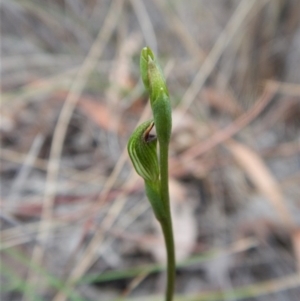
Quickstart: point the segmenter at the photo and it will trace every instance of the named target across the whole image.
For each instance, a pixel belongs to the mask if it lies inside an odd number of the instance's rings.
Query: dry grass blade
[[[238,102],[229,92],[221,93],[211,88],[205,88],[207,89],[203,89],[203,95],[204,99],[208,102],[210,106],[215,108],[218,110],[223,111],[231,115],[232,116],[236,116],[243,112],[242,108]]]
[[[294,250],[295,258],[296,256],[297,266],[298,271],[300,274],[300,230],[299,228],[295,230],[293,234],[292,232],[292,242]]]
[[[269,201],[276,211],[282,222],[288,229],[293,229],[295,225],[294,221],[290,213],[287,208],[283,194],[280,189],[279,185],[267,166],[259,155],[248,147],[242,144],[232,140],[226,143],[226,146],[232,154],[236,160],[242,167],[256,187]]]
[[[139,22],[147,45],[151,47],[156,54],[157,50],[157,41],[154,29],[151,20],[143,3],[143,1],[137,0],[130,0]]]
[[[123,292],[122,296],[125,297],[129,295],[133,290],[139,286],[148,275],[148,273],[143,273],[145,274],[141,274],[133,279],[130,283],[126,290]]]
[[[203,50],[198,46],[194,38],[184,25],[180,19],[175,13],[170,11],[163,2],[163,1],[158,0],[154,0],[156,6],[157,5],[162,11],[163,15],[164,15],[170,20],[167,20],[167,24],[169,25],[170,30],[174,30],[178,36],[184,46],[190,54],[191,56],[196,58],[196,59],[201,62],[205,59],[205,54]]]
[[[38,134],[35,138],[30,150],[24,161],[24,164],[20,172],[14,181],[11,188],[11,192],[9,197],[12,201],[18,197],[18,195],[24,184],[24,183],[28,177],[34,161],[35,161],[38,154],[40,150],[44,140],[44,137],[40,134]]]
[[[287,83],[283,82],[273,81],[268,81],[268,83],[270,86],[277,87],[279,93],[292,96],[300,96],[300,84]]]
[[[267,86],[264,92],[252,109],[238,117],[235,121],[222,130],[218,131],[210,138],[207,141],[201,142],[190,148],[182,154],[183,163],[190,161],[196,157],[200,156],[221,143],[225,141],[237,133],[255,119],[265,108],[269,104],[276,92],[276,87],[271,87]]]

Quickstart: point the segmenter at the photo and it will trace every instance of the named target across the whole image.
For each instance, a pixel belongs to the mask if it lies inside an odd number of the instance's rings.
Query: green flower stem
[[[172,301],[174,292],[175,282],[175,270],[176,266],[175,259],[175,253],[173,233],[171,214],[169,196],[168,173],[168,151],[172,126],[172,121],[171,106],[169,98],[169,94],[163,73],[150,48],[146,47],[141,51],[140,65],[140,69],[143,82],[146,89],[149,93],[153,115],[153,119],[142,124],[137,128],[131,136],[128,143],[128,152],[137,173],[144,179],[146,194],[152,206],[154,213],[162,228],[166,247],[167,259],[167,274],[166,301]],[[154,125],[156,129],[157,137],[149,134]],[[159,145],[159,161],[157,155],[157,141]]]
[[[166,243],[167,257],[167,283],[165,296],[165,300],[168,301],[172,301],[173,299],[174,290],[175,284],[175,266],[176,268],[175,258],[174,243],[172,225],[172,221],[169,219],[170,220],[165,223],[161,223],[162,230],[164,235],[165,245]]]
[[[166,301],[172,301],[174,292],[175,280],[175,269],[176,267],[175,252],[172,223],[170,207],[169,195],[168,174],[168,144],[160,145],[160,161],[161,183],[161,200],[165,207],[165,211],[166,217],[163,221],[160,222],[162,228],[166,246],[167,256],[167,276]]]

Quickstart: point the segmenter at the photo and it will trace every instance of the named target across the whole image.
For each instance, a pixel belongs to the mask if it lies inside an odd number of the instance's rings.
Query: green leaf
[[[127,147],[129,156],[137,173],[147,182],[157,182],[159,179],[159,167],[157,153],[157,140],[156,136],[150,134],[151,129],[153,128],[154,124],[153,120],[145,122],[139,126],[137,128],[133,133],[129,139]]]

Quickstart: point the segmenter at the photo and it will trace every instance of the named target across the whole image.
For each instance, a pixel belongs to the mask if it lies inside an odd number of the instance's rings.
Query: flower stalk
[[[168,173],[168,157],[169,147],[172,125],[171,106],[169,98],[169,94],[163,73],[153,53],[149,47],[142,48],[140,60],[140,69],[141,75],[145,88],[149,93],[151,106],[153,115],[153,120],[148,121],[139,126],[130,137],[128,144],[128,152],[136,172],[144,179],[146,194],[152,206],[154,213],[162,228],[166,247],[167,259],[167,272],[166,301],[172,301],[174,292],[175,282],[175,253],[171,214],[169,196]],[[155,125],[157,138],[150,134],[150,131]],[[157,156],[157,141],[159,145],[159,156]]]

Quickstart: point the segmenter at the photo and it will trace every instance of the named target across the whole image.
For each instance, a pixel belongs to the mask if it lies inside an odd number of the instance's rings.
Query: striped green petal
[[[159,179],[159,169],[157,153],[157,138],[149,133],[154,125],[153,119],[138,126],[129,139],[127,147],[129,156],[137,173],[146,181],[155,182]]]

